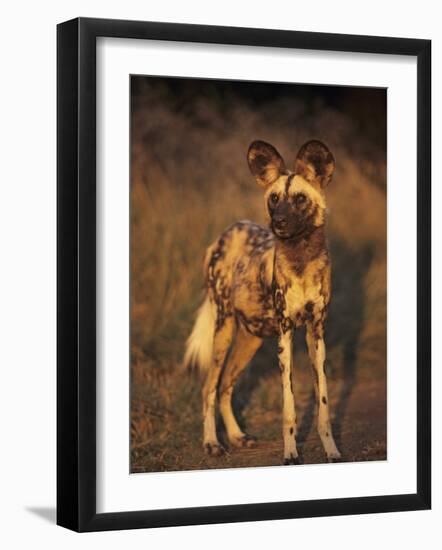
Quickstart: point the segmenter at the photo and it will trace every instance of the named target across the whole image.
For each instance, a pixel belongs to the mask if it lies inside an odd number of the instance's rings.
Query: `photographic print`
[[[387,237],[386,228],[387,196],[387,89],[286,83],[233,81],[131,75],[130,80],[131,160],[130,217],[130,398],[131,414],[130,461],[131,473],[387,460],[386,418]]]

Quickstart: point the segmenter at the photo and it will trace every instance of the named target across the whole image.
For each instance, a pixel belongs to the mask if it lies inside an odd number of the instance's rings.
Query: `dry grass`
[[[248,145],[254,139],[263,139],[275,145],[291,165],[298,149],[306,139],[319,138],[331,148],[337,161],[337,171],[329,191],[329,233],[333,265],[333,296],[327,328],[328,368],[333,379],[345,386],[336,395],[336,405],[342,416],[359,380],[377,380],[381,401],[385,396],[386,328],[386,168],[385,151],[373,125],[364,113],[357,119],[354,102],[344,109],[336,109],[317,97],[308,98],[283,93],[265,101],[248,100],[245,94],[203,83],[199,87],[182,85],[181,93],[173,93],[167,84],[156,79],[146,79],[137,83],[137,94],[133,101],[132,132],[131,243],[132,471],[149,471],[218,466],[207,462],[200,451],[201,428],[199,382],[188,378],[179,368],[185,340],[191,328],[194,313],[202,294],[202,259],[206,246],[230,223],[243,218],[264,222],[262,193],[249,174],[245,158]],[[280,428],[278,423],[280,404],[279,382],[273,369],[275,358],[269,343],[258,355],[246,373],[237,394],[237,407],[246,423],[254,425],[262,437],[278,445]],[[381,419],[377,443],[360,441],[360,454],[355,453],[352,459],[367,459],[364,449],[373,444],[379,459],[379,444],[385,450],[385,418]],[[270,449],[268,457],[257,459],[251,453],[239,456],[228,466],[270,463],[279,452]],[[306,367],[305,353],[298,336],[296,350],[300,372]],[[308,381],[299,390],[309,396],[310,388]]]

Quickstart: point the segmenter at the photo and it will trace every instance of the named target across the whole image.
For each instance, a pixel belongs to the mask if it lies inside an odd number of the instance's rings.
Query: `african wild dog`
[[[204,265],[207,293],[188,341],[184,362],[187,366],[197,363],[207,374],[203,389],[204,447],[208,454],[218,456],[224,451],[217,438],[215,420],[215,407],[217,394],[229,441],[234,447],[253,446],[255,439],[241,430],[232,411],[231,401],[234,384],[261,344],[264,337],[278,336],[278,356],[283,388],[283,424],[284,464],[296,464],[300,462],[296,443],[297,425],[292,379],[292,332],[297,326],[306,325],[306,341],[311,362],[318,405],[318,431],[329,462],[340,458],[331,430],[325,369],[324,322],[330,297],[330,262],[325,233],[326,206],[324,192],[332,177],[335,165],[334,157],[323,143],[313,140],[304,144],[297,155],[293,172],[286,169],[283,159],[272,145],[257,140],[250,145],[247,158],[250,170],[263,190],[271,230],[248,221],[241,221],[231,226],[207,249]]]

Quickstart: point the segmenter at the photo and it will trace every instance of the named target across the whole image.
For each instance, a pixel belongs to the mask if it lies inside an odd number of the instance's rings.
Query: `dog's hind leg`
[[[262,339],[252,335],[240,326],[237,332],[234,344],[222,375],[220,387],[220,409],[226,429],[229,442],[236,447],[250,447],[254,445],[255,439],[242,431],[238,424],[232,409],[232,397],[234,386],[241,373],[253,357],[262,342]]]
[[[323,337],[323,326],[307,323],[306,338],[309,354],[313,369],[315,389],[318,405],[318,432],[329,462],[339,460],[341,456],[337,448],[333,437],[330,419],[326,376],[324,367],[325,357],[325,345]]]
[[[224,318],[222,326],[217,328],[214,335],[212,362],[208,372],[203,389],[203,401],[204,435],[203,443],[205,451],[208,455],[217,456],[223,454],[224,450],[218,441],[216,430],[215,410],[218,385],[225,360],[233,339],[235,324],[232,315]]]

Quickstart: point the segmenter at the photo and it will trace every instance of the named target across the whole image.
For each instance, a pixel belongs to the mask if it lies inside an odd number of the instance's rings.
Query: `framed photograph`
[[[431,505],[430,213],[431,209],[431,42],[426,40],[80,18],[58,25],[58,368],[57,523],[76,532],[428,509]]]

